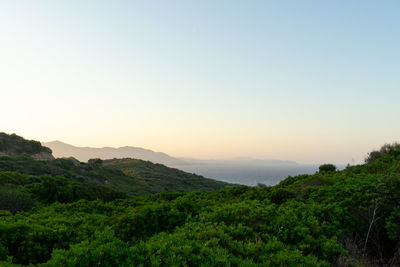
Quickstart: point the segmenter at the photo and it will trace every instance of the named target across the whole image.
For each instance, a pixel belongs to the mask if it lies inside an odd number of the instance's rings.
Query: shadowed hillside
[[[52,151],[47,147],[42,146],[40,142],[32,140],[27,140],[15,134],[10,135],[0,131],[0,156],[15,156],[23,154],[29,155],[36,159],[45,160],[50,160],[55,158],[52,155]]]
[[[155,164],[148,161],[144,161],[136,159],[115,159],[111,160],[107,160],[103,161],[103,166],[113,169],[122,171],[124,174],[144,182],[151,187],[154,192],[171,191],[190,191],[195,189],[212,190],[218,188],[223,188],[227,184],[223,182],[218,182],[214,180],[205,178],[196,174],[192,174],[176,169],[167,167],[161,164]]]

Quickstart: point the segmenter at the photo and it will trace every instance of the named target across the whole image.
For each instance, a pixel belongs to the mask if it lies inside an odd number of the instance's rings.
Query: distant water
[[[205,177],[226,182],[251,186],[254,186],[260,183],[270,186],[278,184],[281,181],[289,176],[293,176],[301,174],[314,174],[318,169],[319,165],[298,165],[276,166],[246,166],[210,164],[201,164],[195,165],[173,166],[184,171],[201,175]]]

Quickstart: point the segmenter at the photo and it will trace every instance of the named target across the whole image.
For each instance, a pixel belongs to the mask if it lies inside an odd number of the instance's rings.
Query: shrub
[[[270,194],[270,198],[271,202],[277,204],[281,204],[288,200],[288,199],[295,198],[295,193],[292,191],[285,189],[281,188],[277,188],[277,189],[272,190]]]
[[[34,201],[28,193],[21,192],[16,190],[0,190],[0,210],[7,210],[14,214],[19,211],[27,211],[31,209],[34,205]]]
[[[336,166],[332,164],[324,164],[320,166],[319,167],[319,171],[322,172],[331,172],[336,171]]]
[[[103,162],[103,160],[99,158],[95,158],[93,159],[89,159],[88,162],[90,164],[94,164],[101,165]]]
[[[365,163],[369,163],[373,162],[377,160],[383,156],[396,151],[400,152],[400,144],[396,142],[391,144],[386,144],[382,146],[379,150],[375,150],[369,153],[367,157],[365,159]]]

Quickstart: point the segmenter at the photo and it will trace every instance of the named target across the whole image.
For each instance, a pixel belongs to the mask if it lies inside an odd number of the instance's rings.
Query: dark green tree
[[[0,190],[0,210],[7,210],[14,214],[19,211],[27,211],[31,209],[34,205],[34,201],[28,193],[22,192],[15,190]]]
[[[322,172],[331,172],[336,171],[336,166],[332,164],[324,164],[319,166],[319,171]]]

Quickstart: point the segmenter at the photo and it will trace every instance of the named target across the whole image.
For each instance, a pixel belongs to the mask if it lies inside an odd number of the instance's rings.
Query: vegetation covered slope
[[[110,189],[123,191],[132,196],[151,193],[151,188],[146,184],[131,177],[124,175],[121,171],[104,168],[101,165],[93,163],[82,163],[72,159],[57,159],[49,161],[40,161],[28,156],[20,156],[16,157],[0,157],[0,171],[9,171],[27,175],[30,176],[36,176],[49,175],[53,177],[60,176],[67,178],[69,181],[101,186],[110,188]]]
[[[44,161],[33,158],[32,155],[42,152],[51,153],[51,150],[42,146],[39,142],[33,141],[28,141],[19,136],[13,135],[2,134],[0,140],[0,144],[4,151],[8,151],[13,157],[0,155],[0,171],[10,171],[33,176],[49,175],[52,176],[62,176],[75,183],[88,184],[106,187],[113,190],[126,192],[129,196],[135,196],[166,191],[214,190],[223,188],[228,184],[170,168],[160,164],[155,164],[148,161],[128,159],[122,160],[110,160],[103,164],[103,160],[93,159],[86,163],[80,162],[73,158],[62,158]]]
[[[112,160],[103,165],[102,160],[91,160],[87,163],[80,162],[72,158],[66,159],[65,158],[48,161],[44,161],[36,160],[26,155],[15,157],[0,157],[0,171],[12,171],[29,175],[41,175],[45,174],[53,176],[63,176],[74,182],[86,183],[108,187],[114,190],[124,191],[131,196],[135,196],[166,191],[182,191],[205,190],[213,190],[220,189],[228,185],[228,184],[170,168],[160,164],[156,164],[146,161],[129,159],[124,161],[131,161],[136,163],[128,168],[123,165],[119,166],[119,161]]]
[[[149,185],[153,192],[174,191],[192,191],[197,189],[210,190],[220,189],[227,185],[225,183],[205,178],[196,174],[192,174],[173,168],[167,167],[161,164],[153,164],[153,162],[127,158],[128,159],[122,159],[104,160],[102,165],[111,169],[117,170],[121,170],[124,174],[143,182],[148,185]]]
[[[27,140],[15,134],[10,135],[0,131],[0,155],[16,156],[21,154],[32,155],[30,156],[46,159],[53,159],[51,149],[46,147],[42,146],[40,142],[32,140]]]
[[[8,211],[0,212],[0,259],[5,264],[12,264],[52,266],[332,266],[399,266],[400,244],[400,149],[392,148],[365,165],[348,167],[344,172],[325,167],[313,175],[302,175],[288,178],[276,186],[255,188],[242,186],[232,187],[210,192],[164,193],[107,201],[95,201],[81,200],[74,202],[45,204],[30,211],[13,214]]]

